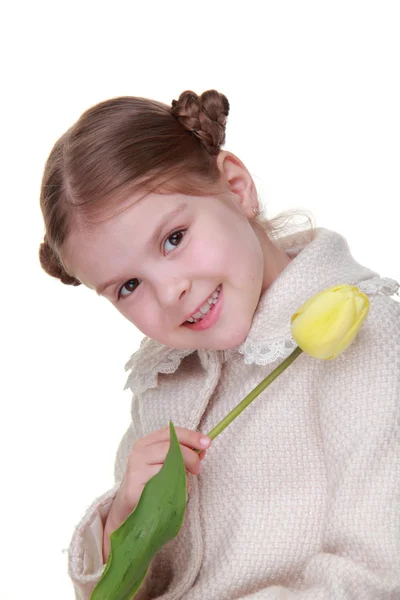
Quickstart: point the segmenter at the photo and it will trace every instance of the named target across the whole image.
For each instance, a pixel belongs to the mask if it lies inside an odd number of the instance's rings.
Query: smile
[[[200,306],[198,310],[189,317],[182,325],[194,330],[202,330],[211,327],[217,320],[221,311],[222,304],[221,300],[222,294],[222,287],[220,284],[206,301]]]
[[[217,303],[221,286],[217,286],[219,287],[213,293],[200,308],[200,309],[193,314],[186,322],[192,323],[197,322],[203,319],[213,306]]]

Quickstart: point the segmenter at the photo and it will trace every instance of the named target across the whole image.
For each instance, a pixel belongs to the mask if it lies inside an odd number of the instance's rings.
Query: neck
[[[266,290],[288,265],[291,261],[291,258],[281,249],[276,246],[261,227],[257,227],[255,230],[256,234],[259,239],[263,251],[264,259],[264,274],[261,294],[263,294]]]

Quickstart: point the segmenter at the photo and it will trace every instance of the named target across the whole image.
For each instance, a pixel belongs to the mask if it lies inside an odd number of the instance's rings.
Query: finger
[[[194,475],[199,475],[203,469],[203,465],[197,452],[190,449],[184,446],[181,446],[182,454],[186,470],[190,473]]]
[[[176,427],[175,430],[179,443],[188,447],[202,450],[210,447],[212,440],[207,436],[199,432],[179,427]],[[154,431],[137,441],[135,445],[138,447],[145,447],[154,444],[167,441],[169,442],[170,438],[170,434],[169,427],[167,427]]]
[[[163,465],[161,462],[157,464],[146,464],[142,470],[137,472],[137,484],[142,486],[146,485],[149,480],[159,473]]]
[[[162,464],[165,462],[170,446],[169,441],[165,441],[141,448],[136,448],[136,451],[131,454],[129,458],[129,468],[133,473],[142,471],[145,465],[151,465]],[[188,471],[195,474],[199,474],[201,461],[197,452],[183,445],[179,445],[181,450],[185,467]]]

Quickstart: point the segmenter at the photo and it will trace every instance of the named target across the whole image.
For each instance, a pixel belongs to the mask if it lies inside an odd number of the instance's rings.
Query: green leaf
[[[162,469],[145,486],[137,506],[120,527],[110,535],[111,551],[103,574],[91,596],[91,600],[131,600],[142,585],[152,559],[168,541],[172,540],[179,532],[183,523],[186,506],[186,474],[182,454],[173,424],[170,421],[170,447]]]

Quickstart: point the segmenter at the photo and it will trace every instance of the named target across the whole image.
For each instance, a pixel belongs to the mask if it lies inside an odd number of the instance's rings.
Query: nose
[[[190,289],[191,285],[189,279],[183,278],[170,277],[166,282],[165,278],[162,282],[160,281],[156,286],[156,292],[160,305],[166,308],[172,307],[178,304],[185,296]]]

